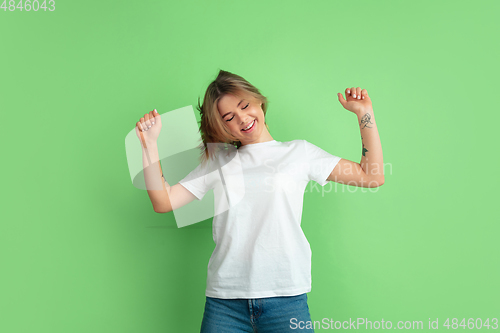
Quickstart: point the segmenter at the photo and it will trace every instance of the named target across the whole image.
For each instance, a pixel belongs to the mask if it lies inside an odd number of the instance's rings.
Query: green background
[[[270,99],[267,119],[272,137],[279,141],[305,139],[342,158],[360,162],[362,146],[356,115],[342,108],[336,94],[352,86],[366,88],[371,97],[384,154],[385,185],[371,190],[333,183],[331,193],[305,192],[302,227],[312,247],[312,290],[308,295],[312,319],[357,320],[421,321],[439,319],[440,331],[446,318],[500,318],[498,194],[498,94],[499,88],[498,1],[427,1],[395,1],[56,1],[55,12],[0,11],[0,107],[2,118],[2,200],[0,232],[0,331],[7,333],[36,332],[198,332],[204,310],[207,263],[215,245],[211,233],[211,219],[178,230],[172,213],[155,214],[146,192],[132,186],[125,155],[124,138],[144,113],[156,108],[162,113],[196,103],[221,68],[245,77]]]

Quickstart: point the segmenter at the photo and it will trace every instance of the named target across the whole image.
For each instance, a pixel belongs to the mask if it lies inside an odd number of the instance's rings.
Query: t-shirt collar
[[[252,148],[265,146],[270,145],[277,143],[279,142],[275,140],[270,140],[272,141],[268,141],[256,143],[244,145],[238,148],[241,149],[247,149]]]

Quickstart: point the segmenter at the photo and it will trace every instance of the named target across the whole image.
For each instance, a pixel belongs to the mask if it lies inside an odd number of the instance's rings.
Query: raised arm
[[[365,89],[352,87],[346,89],[346,101],[339,92],[339,100],[343,107],[357,115],[362,141],[362,147],[361,162],[357,163],[346,159],[341,159],[328,178],[328,180],[349,185],[361,187],[377,187],[384,184],[383,156],[381,144],[370,97]]]
[[[360,128],[362,143],[362,153],[360,165],[366,174],[377,181],[381,184],[384,184],[383,156],[381,143],[373,110],[371,107],[365,109],[357,115]]]
[[[159,158],[157,139],[161,129],[161,117],[155,110],[143,116],[140,121],[136,123],[136,133],[141,143],[143,162],[143,167],[145,183],[147,191],[155,212],[160,213],[167,213],[179,208],[196,199],[195,196],[181,185],[177,184],[170,186],[164,178]]]

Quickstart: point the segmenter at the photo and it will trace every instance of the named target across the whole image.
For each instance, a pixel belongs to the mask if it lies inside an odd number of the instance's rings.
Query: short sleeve
[[[179,183],[192,193],[199,200],[201,200],[210,188],[207,181],[207,168],[202,166],[201,162],[194,170],[189,173],[186,177],[179,181]]]
[[[304,141],[306,153],[306,159],[309,165],[308,172],[308,179],[313,180],[322,186],[326,185],[329,181],[327,179],[335,167],[342,158],[331,154],[315,145],[305,140]]]

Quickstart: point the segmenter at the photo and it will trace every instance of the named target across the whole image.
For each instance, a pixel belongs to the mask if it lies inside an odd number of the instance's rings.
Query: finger
[[[160,127],[162,126],[161,123],[161,116],[158,112],[158,110],[154,109],[153,112],[154,110],[155,120],[155,124],[157,124],[159,128]]]
[[[361,99],[361,88],[359,87],[357,87],[356,92],[356,97],[357,99]]]
[[[140,122],[139,120],[136,124],[136,130],[140,132],[142,132],[142,127]]]
[[[143,122],[145,122],[145,118],[143,117],[141,117],[140,120],[142,131],[146,131],[148,129],[146,124]]]
[[[356,98],[356,89],[357,88],[353,87],[351,89],[351,96],[354,98]]]
[[[349,98],[351,93],[351,89],[349,88],[347,88],[345,92],[346,98],[347,100]]]
[[[154,124],[154,116],[152,114],[153,111],[151,111],[147,114],[148,116],[148,121],[146,123],[150,125],[147,127],[151,128]]]
[[[150,121],[150,117],[149,113],[148,113],[144,115],[145,121],[145,123],[148,129],[151,128],[152,125]]]
[[[342,94],[340,93],[338,93],[339,102],[343,105],[341,106],[344,106],[346,102]]]
[[[361,92],[362,96],[362,100],[363,98],[364,100],[367,95],[367,90],[365,89],[364,88]]]
[[[161,126],[161,117],[157,110],[155,109],[153,110],[154,120],[155,124],[159,124],[157,125]]]
[[[150,116],[150,120],[152,127],[155,123],[155,120],[154,111],[150,111],[149,116]]]

